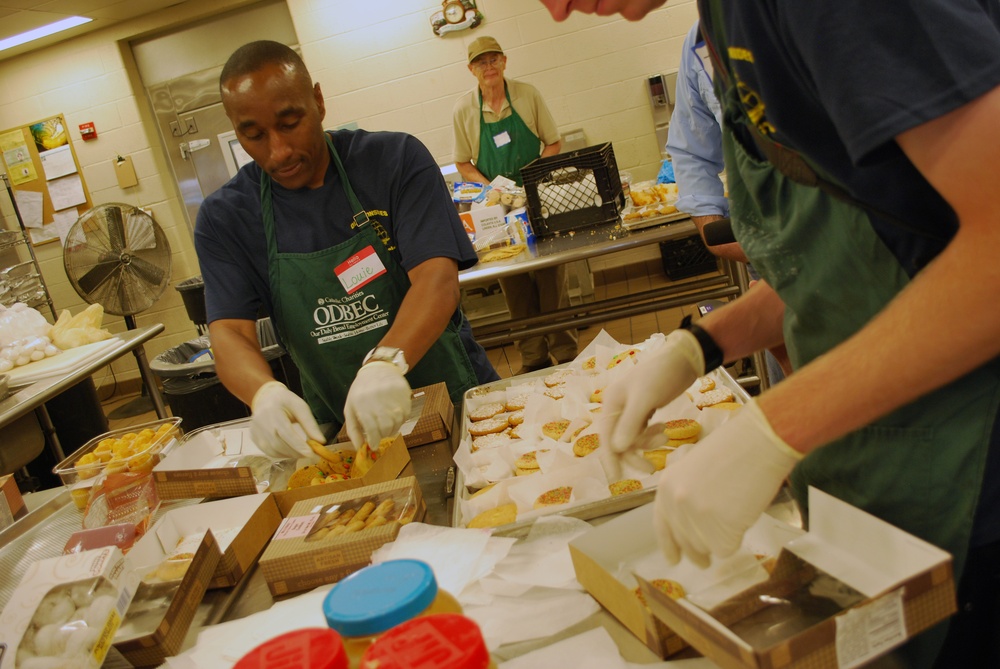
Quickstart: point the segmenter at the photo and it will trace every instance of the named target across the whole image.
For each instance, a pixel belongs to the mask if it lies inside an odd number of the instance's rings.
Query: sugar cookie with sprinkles
[[[603,388],[598,388],[593,391],[590,396],[590,402],[595,403],[601,403],[603,400]]]
[[[623,352],[615,355],[613,355],[607,366],[608,369],[612,369],[627,360],[634,360],[640,350],[633,348],[631,348]]]
[[[649,581],[651,585],[673,599],[680,599],[686,597],[686,593],[683,587],[678,582],[668,579],[654,579]],[[636,587],[634,591],[636,595],[644,606],[646,604],[645,598],[640,587]]]
[[[640,490],[642,490],[642,486],[641,482],[635,479],[623,479],[609,484],[609,490],[612,496],[617,496]]]
[[[539,465],[537,461],[537,454],[540,453],[548,452],[549,449],[539,449],[541,450],[527,452],[519,456],[515,463],[515,467],[522,469],[538,469]]]
[[[592,433],[581,437],[574,442],[573,451],[577,457],[583,457],[593,452],[598,449],[600,445],[599,440],[599,435],[596,433]]]
[[[716,389],[702,393],[694,399],[695,404],[700,410],[710,406],[726,402],[732,402],[734,398],[733,392],[727,388],[716,388]]]
[[[507,416],[497,416],[482,420],[472,423],[469,427],[469,434],[475,437],[493,433],[501,432],[509,427]]]
[[[669,440],[680,440],[698,436],[700,434],[702,427],[698,421],[686,418],[667,421],[664,425],[665,427],[664,432]]]
[[[505,410],[505,404],[498,402],[492,402],[480,406],[474,409],[470,410],[469,415],[470,420],[474,422],[490,419]]]
[[[565,504],[570,501],[572,490],[572,486],[561,486],[545,492],[538,496],[535,501],[533,506],[536,510],[544,507]]]

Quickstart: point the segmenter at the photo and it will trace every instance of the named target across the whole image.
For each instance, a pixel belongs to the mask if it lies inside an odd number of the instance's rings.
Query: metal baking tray
[[[547,515],[572,517],[584,520],[588,520],[625,511],[653,501],[656,488],[649,488],[596,501],[583,503],[555,511]],[[460,441],[468,437],[468,423],[465,418],[470,399],[504,389],[514,384],[547,376],[558,370],[568,367],[568,363],[482,385],[468,390],[464,395],[462,407]],[[451,523],[453,527],[462,527],[461,506],[460,501],[467,494],[462,470],[455,467],[455,498],[453,506]],[[750,396],[725,368],[720,368],[709,373],[722,381],[723,385],[730,389],[742,404],[750,401]],[[531,526],[535,517],[494,528],[494,532],[515,532]]]

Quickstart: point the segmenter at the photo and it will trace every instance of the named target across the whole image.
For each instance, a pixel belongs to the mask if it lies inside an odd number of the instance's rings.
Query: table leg
[[[143,346],[139,345],[133,349],[133,353],[137,361],[138,368],[142,379],[145,384],[154,407],[156,415],[160,420],[169,417],[155,378],[149,366]]]
[[[45,405],[41,404],[34,410],[45,439],[54,457],[57,464],[62,462],[66,457],[60,442],[53,423]]]

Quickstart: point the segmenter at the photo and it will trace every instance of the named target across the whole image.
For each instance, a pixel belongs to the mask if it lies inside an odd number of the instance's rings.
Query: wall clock
[[[477,8],[474,0],[442,0],[442,9],[435,12],[430,18],[433,30],[436,35],[442,36],[448,33],[476,27],[482,22],[483,15]]]

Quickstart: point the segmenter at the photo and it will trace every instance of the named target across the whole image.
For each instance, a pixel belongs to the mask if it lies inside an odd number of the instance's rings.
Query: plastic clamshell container
[[[78,463],[86,455],[94,453],[102,442],[109,439],[119,440],[129,434],[139,435],[143,430],[151,430],[156,436],[152,438],[139,449],[133,451],[117,462],[124,462],[123,470],[129,471],[142,470],[151,470],[159,460],[161,452],[175,439],[181,436],[181,417],[171,417],[110,431],[93,438],[72,454],[54,467],[53,472],[59,476],[65,486],[73,486],[89,480],[96,480],[97,476],[105,470],[110,462],[101,461],[85,464]],[[162,428],[167,424],[170,428]]]

